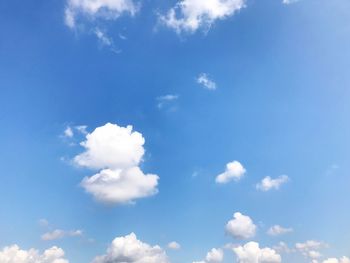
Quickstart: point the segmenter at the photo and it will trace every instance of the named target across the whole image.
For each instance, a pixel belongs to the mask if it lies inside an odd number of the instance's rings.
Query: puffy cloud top
[[[248,216],[242,215],[242,214],[238,212],[234,214],[233,219],[229,221],[226,225],[226,231],[235,238],[242,239],[246,239],[254,237],[256,232],[256,225],[253,223],[252,219]]]
[[[227,164],[225,172],[224,172],[220,174],[216,177],[216,183],[224,184],[229,182],[232,180],[238,181],[239,180],[243,177],[246,172],[246,170],[241,163],[237,161],[234,161]]]
[[[237,257],[239,263],[280,263],[281,261],[281,257],[280,255],[276,253],[276,251],[270,248],[260,248],[258,243],[254,242],[250,242],[242,246],[241,246],[234,248],[233,249]]]
[[[101,256],[96,257],[93,261],[93,263],[125,263],[123,262],[132,263],[169,263],[166,253],[158,246],[151,246],[138,240],[135,234],[132,233],[126,236],[115,238],[112,243],[109,247],[106,254]]]
[[[61,248],[55,247],[55,246],[49,249],[45,250],[43,254],[40,254],[37,250],[33,249],[25,250],[21,250],[18,245],[13,245],[8,247],[3,248],[0,252],[0,262],[3,263],[68,263],[70,262],[64,258],[64,252]]]

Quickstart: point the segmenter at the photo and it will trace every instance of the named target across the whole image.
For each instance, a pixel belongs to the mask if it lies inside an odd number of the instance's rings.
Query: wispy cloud
[[[216,90],[217,88],[217,84],[211,79],[209,77],[206,73],[200,73],[196,80],[198,84],[202,85],[203,88],[210,90]]]
[[[170,104],[170,103],[179,99],[179,95],[169,94],[166,95],[157,97],[156,99],[157,103],[157,107],[160,109],[162,109],[165,105]]]

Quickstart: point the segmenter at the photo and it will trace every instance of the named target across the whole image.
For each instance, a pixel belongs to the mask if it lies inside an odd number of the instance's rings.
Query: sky
[[[2,0],[0,4],[0,163],[0,263],[300,263],[350,263],[350,251],[350,2],[345,0],[70,0],[34,1]]]

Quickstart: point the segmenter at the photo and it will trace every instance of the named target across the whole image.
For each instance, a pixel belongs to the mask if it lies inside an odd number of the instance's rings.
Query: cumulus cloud
[[[212,90],[216,90],[217,88],[217,86],[215,82],[209,78],[209,76],[205,73],[200,73],[196,80],[198,84],[202,85],[205,89]]]
[[[279,225],[275,225],[271,227],[270,227],[268,231],[267,230],[267,234],[271,235],[272,236],[276,236],[288,233],[293,232],[293,229],[291,228],[285,228]]]
[[[163,24],[179,33],[184,32],[193,33],[201,28],[208,29],[218,20],[222,20],[227,18],[233,15],[245,7],[245,0],[208,0],[204,1],[200,0],[181,0],[172,8],[164,15],[160,15],[160,20]]]
[[[98,19],[110,20],[114,20],[121,16],[121,15],[126,14],[133,16],[138,10],[140,7],[131,0],[68,0],[66,5],[65,14],[65,24],[70,28],[75,28],[77,24],[77,19],[87,19],[91,21]]]
[[[74,161],[77,165],[93,169],[101,169],[101,171],[90,177],[86,177],[82,180],[81,185],[88,193],[92,194],[97,201],[116,204],[132,203],[136,199],[153,195],[158,192],[157,188],[159,176],[152,174],[144,174],[139,166],[145,151],[143,146],[145,141],[141,133],[132,130],[132,126],[122,127],[115,124],[107,123],[106,125],[96,128],[93,132],[86,135],[86,140],[81,143],[81,146],[85,148],[85,151],[74,158]]]
[[[246,170],[241,163],[237,161],[234,161],[227,164],[225,172],[224,172],[220,174],[216,177],[216,183],[224,184],[229,182],[233,180],[238,181],[243,177],[246,172]]]
[[[223,261],[224,257],[224,253],[222,249],[212,248],[207,254],[205,260],[199,261],[195,261],[192,263],[219,263]]]
[[[350,259],[346,257],[343,257],[339,259],[335,258],[330,258],[323,261],[323,263],[350,263]]]
[[[0,262],[3,263],[69,263],[69,261],[64,258],[65,253],[62,249],[55,246],[51,248],[46,250],[41,254],[35,249],[23,250],[17,245],[14,245],[3,248],[0,252]]]
[[[82,234],[84,233],[80,230],[66,231],[59,229],[57,229],[50,232],[44,233],[41,237],[42,240],[46,241],[50,241],[60,239],[67,237],[76,237],[84,235]]]
[[[275,179],[273,179],[269,176],[265,177],[261,182],[256,185],[257,190],[266,191],[264,192],[269,191],[273,189],[277,190],[281,187],[280,186],[288,182],[289,181],[289,177],[286,175],[282,175]]]
[[[161,109],[167,104],[171,104],[170,103],[175,101],[179,99],[179,95],[172,94],[168,94],[166,95],[157,97],[156,99],[157,101],[157,106],[160,110]]]
[[[180,244],[174,241],[173,241],[169,243],[168,246],[169,249],[177,250],[181,248]]]
[[[242,214],[238,212],[235,212],[232,219],[226,224],[226,232],[235,238],[240,239],[246,239],[254,237],[256,232],[257,227],[255,225],[250,217]]]
[[[164,251],[158,246],[152,246],[137,239],[136,234],[132,233],[128,235],[123,237],[118,237],[114,239],[108,249],[106,254],[95,258],[92,263],[116,263],[120,262],[137,263],[169,263],[168,257]]]
[[[241,263],[280,263],[281,261],[281,257],[280,255],[276,253],[276,251],[270,248],[260,248],[258,243],[254,242],[250,242],[242,246],[240,246],[233,248],[233,250],[237,257],[238,262]]]
[[[319,241],[311,240],[309,240],[303,243],[296,243],[295,247],[301,254],[310,259],[312,259],[314,260],[321,257],[322,256],[319,250],[328,246],[327,244]]]

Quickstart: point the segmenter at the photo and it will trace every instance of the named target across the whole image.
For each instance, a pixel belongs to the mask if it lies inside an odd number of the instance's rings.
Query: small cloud
[[[40,219],[39,218],[38,223],[41,227],[45,227],[49,226],[49,224],[48,220],[43,218],[44,219]]]
[[[170,103],[179,99],[179,95],[169,94],[166,95],[157,97],[156,99],[157,103],[157,107],[160,109],[162,109],[165,105],[170,104]]]
[[[67,138],[72,138],[74,135],[73,129],[69,126],[68,125],[64,131],[63,136]]]
[[[265,191],[263,192],[269,191],[273,189],[277,190],[281,187],[280,186],[286,183],[290,180],[288,176],[286,175],[282,175],[275,179],[273,179],[269,176],[265,177],[261,182],[256,185],[256,189],[258,190]]]
[[[238,181],[245,175],[246,171],[246,170],[241,163],[237,161],[234,161],[227,164],[225,172],[224,172],[220,174],[216,177],[216,183],[224,184],[229,182],[233,180]]]
[[[46,233],[41,236],[41,239],[45,241],[50,241],[60,239],[67,237],[78,237],[83,235],[83,232],[80,230],[66,231],[59,229],[57,229]]]
[[[209,78],[209,76],[205,73],[200,73],[196,80],[197,82],[197,83],[203,86],[203,88],[210,90],[216,90],[217,88],[217,86],[215,82]]]
[[[168,244],[168,248],[173,250],[177,250],[181,248],[180,244],[174,241],[173,241]]]
[[[282,3],[287,5],[295,3],[301,1],[299,0],[283,0],[283,2]]]
[[[253,220],[248,216],[242,214],[238,212],[237,212],[233,215],[233,219],[230,220],[226,225],[226,232],[236,239],[246,239],[254,237],[256,232],[257,227],[256,226],[253,222]]]
[[[275,225],[271,227],[270,227],[268,231],[267,230],[267,234],[271,235],[272,236],[277,236],[285,234],[292,232],[293,232],[293,229],[291,228],[285,228],[279,225]]]
[[[78,125],[80,126],[75,126],[75,129],[82,134],[85,135],[88,133],[87,130],[87,125]]]
[[[98,39],[102,46],[105,46],[111,48],[109,49],[115,53],[119,53],[122,51],[118,49],[115,46],[113,39],[110,37],[103,31],[99,28],[95,28],[95,30],[93,31],[95,35]]]

